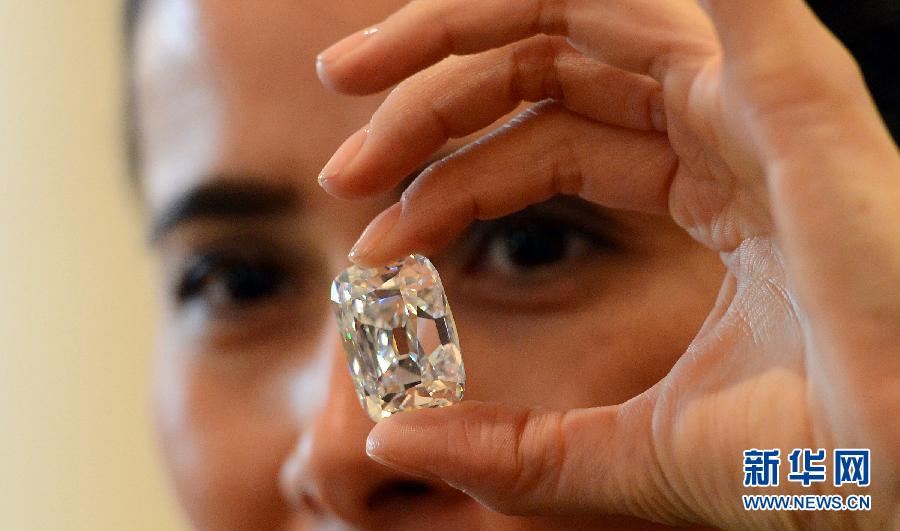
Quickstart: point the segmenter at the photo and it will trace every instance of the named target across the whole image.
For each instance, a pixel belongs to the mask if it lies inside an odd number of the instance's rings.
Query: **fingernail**
[[[364,43],[372,35],[378,32],[378,27],[372,27],[348,36],[334,44],[322,52],[317,57],[317,66],[328,64],[333,62]]]
[[[327,181],[339,173],[356,155],[360,150],[369,132],[368,125],[349,137],[345,141],[332,156],[321,171],[318,177],[318,181],[321,186],[325,187]]]
[[[396,224],[401,214],[401,203],[395,203],[376,217],[368,226],[352,248],[348,256],[351,261],[358,262],[363,259],[372,252],[377,244],[383,241]]]
[[[383,441],[377,437],[373,437],[370,435],[366,441],[366,452],[367,456],[379,463],[390,467],[391,461],[384,457],[382,454]]]

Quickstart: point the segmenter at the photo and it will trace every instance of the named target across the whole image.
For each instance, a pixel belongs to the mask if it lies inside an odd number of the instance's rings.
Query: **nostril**
[[[405,503],[415,499],[427,496],[432,493],[433,488],[427,484],[422,482],[405,480],[395,480],[383,484],[372,491],[367,500],[367,507],[370,509],[380,508],[399,503]]]

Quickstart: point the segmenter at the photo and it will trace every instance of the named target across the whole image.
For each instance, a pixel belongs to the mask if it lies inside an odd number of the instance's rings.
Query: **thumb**
[[[761,0],[750,2],[704,0],[724,47],[724,72],[746,101],[746,126],[763,157],[774,220],[792,284],[809,319],[820,352],[834,381],[857,382],[856,393],[871,397],[871,374],[900,374],[900,357],[887,355],[897,349],[898,334],[900,266],[897,232],[900,220],[900,156],[868,92],[861,72],[850,54],[801,0]]]
[[[560,412],[542,409],[520,408],[490,403],[468,401],[453,407],[405,412],[380,422],[370,432],[367,443],[367,454],[379,463],[410,473],[439,478],[468,494],[489,508],[508,514],[557,513],[607,513],[630,514],[672,523],[681,522],[673,510],[666,511],[668,497],[657,489],[666,484],[654,459],[650,435],[650,409],[631,404]]]

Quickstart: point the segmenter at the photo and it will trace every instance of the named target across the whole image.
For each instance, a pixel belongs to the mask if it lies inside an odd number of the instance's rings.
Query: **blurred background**
[[[120,2],[105,0],[88,0],[79,2],[0,0],[0,299],[0,530],[57,530],[184,529],[156,454],[149,410],[149,382],[153,336],[153,300],[150,289],[151,265],[144,247],[139,204],[128,179],[122,146]]]

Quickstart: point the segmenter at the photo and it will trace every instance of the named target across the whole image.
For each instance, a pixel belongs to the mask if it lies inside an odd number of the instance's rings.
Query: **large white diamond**
[[[385,267],[367,268],[353,265],[344,271],[333,281],[331,295],[350,370],[361,405],[375,422],[405,409],[440,407],[459,402],[464,394],[465,375],[456,328],[438,273],[431,262],[422,255],[411,255]]]

